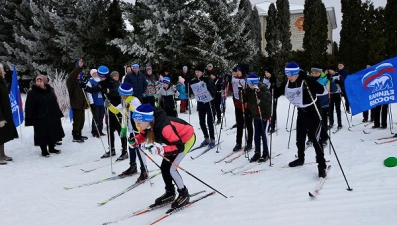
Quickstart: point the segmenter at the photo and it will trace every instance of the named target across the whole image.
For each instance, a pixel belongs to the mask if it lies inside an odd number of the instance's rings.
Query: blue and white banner
[[[380,105],[393,103],[397,101],[396,93],[397,95],[397,72],[396,74],[397,66],[397,57],[395,57],[384,61],[375,65],[348,76],[345,81],[345,88],[353,115],[366,111]]]
[[[10,95],[9,95],[12,112],[13,117],[13,121],[16,127],[17,127],[22,124],[24,120],[24,116],[22,100],[20,93],[16,70],[16,66],[14,64],[13,70],[12,81],[11,86]]]

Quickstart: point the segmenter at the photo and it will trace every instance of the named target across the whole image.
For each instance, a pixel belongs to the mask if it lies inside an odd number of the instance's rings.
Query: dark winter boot
[[[291,167],[302,166],[304,164],[304,160],[303,158],[299,158],[289,163],[289,167]]]
[[[1,146],[0,144],[0,165],[5,165],[8,163],[3,159],[4,145],[3,143]]]
[[[110,156],[110,152],[106,152],[105,154],[100,157],[102,158],[109,158]],[[114,156],[116,155],[115,150],[116,149],[112,149],[111,151],[111,155]]]
[[[73,138],[73,142],[81,143],[85,142],[84,141],[79,134],[79,133],[78,131],[74,131],[73,129],[72,134]]]
[[[6,155],[4,151],[4,144],[3,144],[1,145],[0,146],[0,160],[9,161],[13,161],[13,158]]]
[[[205,138],[205,140],[199,145],[202,147],[209,145],[210,141],[210,139],[209,138]]]
[[[235,152],[240,151],[242,147],[241,144],[235,144],[237,145],[233,148],[233,152]]]
[[[265,151],[264,149],[262,157],[257,161],[261,163],[263,162],[267,162],[265,161],[269,160],[270,156],[269,158],[269,153],[266,149]]]
[[[55,149],[55,144],[51,145],[49,145],[49,153],[51,153],[60,154],[61,152],[61,150],[59,150]]]
[[[152,207],[158,205],[165,204],[174,201],[174,200],[176,196],[174,186],[166,188],[166,192],[161,196],[154,201],[156,202],[149,207]]]
[[[246,152],[251,150],[252,148],[252,144],[247,144],[244,149],[245,152],[246,150]]]
[[[116,161],[120,161],[124,160],[128,158],[128,154],[126,150],[122,150],[122,152],[120,156],[116,159]]]
[[[42,153],[41,153],[43,157],[50,157],[50,155],[47,150],[47,146],[45,145],[41,146],[40,146]]]
[[[327,176],[326,169],[322,168],[323,167],[318,167],[318,174],[319,178],[325,178]]]
[[[89,138],[86,136],[82,136],[81,130],[80,132],[79,130],[79,135],[81,139],[86,140]]]
[[[145,166],[141,166],[140,168],[141,172],[139,177],[138,178],[136,182],[138,183],[139,182],[144,182],[147,178],[148,180],[147,170]]]
[[[179,208],[184,206],[189,203],[190,197],[189,198],[189,193],[186,187],[186,186],[182,189],[178,189],[178,191],[179,195],[177,199],[172,203],[171,208]]]
[[[125,171],[118,175],[118,176],[122,177],[126,176],[130,176],[137,173],[137,166],[135,162],[130,162],[130,167]]]
[[[251,157],[250,161],[251,163],[254,162],[258,161],[260,158],[260,152],[259,151],[255,151],[255,154]]]

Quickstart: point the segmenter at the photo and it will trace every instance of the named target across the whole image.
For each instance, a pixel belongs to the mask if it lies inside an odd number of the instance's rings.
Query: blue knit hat
[[[300,68],[298,64],[294,62],[291,62],[287,64],[285,68],[285,75],[288,76],[294,76],[299,74],[300,70]]]
[[[137,122],[152,122],[154,119],[154,111],[153,107],[149,104],[142,104],[136,108],[133,114],[133,120]]]
[[[168,77],[163,77],[162,83],[165,83],[169,85],[171,82],[170,83],[170,78]]]
[[[137,69],[135,68],[139,69],[140,67],[138,63],[134,62],[131,67],[133,68],[131,69]]]
[[[247,78],[247,84],[252,85],[257,84],[259,83],[259,79],[257,75],[255,74],[250,74]]]
[[[120,95],[125,96],[130,96],[134,94],[132,84],[131,84],[127,82],[126,82],[124,83],[123,83],[119,86],[118,91]]]
[[[109,70],[106,66],[102,65],[98,67],[97,73],[100,78],[107,78],[109,75]]]

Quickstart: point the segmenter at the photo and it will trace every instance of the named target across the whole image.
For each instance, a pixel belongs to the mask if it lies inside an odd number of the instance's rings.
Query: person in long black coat
[[[48,157],[50,153],[60,154],[60,150],[55,150],[55,143],[62,140],[65,135],[61,122],[61,118],[63,115],[59,107],[55,93],[52,87],[48,83],[48,79],[43,75],[38,75],[35,79],[35,85],[32,86],[32,90],[28,92],[25,107],[25,125],[34,127],[34,146],[40,146],[42,152],[42,156]]]
[[[5,143],[18,137],[18,135],[13,119],[8,90],[5,80],[5,73],[4,68],[2,64],[0,64],[0,164],[2,165],[7,164],[6,161],[10,161],[13,159],[5,155],[4,150],[4,145]]]

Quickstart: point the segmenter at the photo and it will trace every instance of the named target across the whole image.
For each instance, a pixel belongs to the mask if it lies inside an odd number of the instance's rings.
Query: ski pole
[[[346,117],[349,127],[350,129],[351,125],[350,127],[350,122],[348,118],[346,108],[344,102],[342,98],[341,93],[340,93],[342,105],[344,109]]]
[[[288,125],[289,115],[290,111],[291,103],[289,103],[288,111],[287,115],[286,128],[284,129],[288,130]]]
[[[95,126],[98,133],[98,135],[102,144],[105,154],[106,152],[106,148],[102,139],[101,135],[99,133],[99,129],[96,121],[95,121],[93,112],[91,107],[90,106],[88,98],[84,90],[83,89],[83,93],[87,102],[89,110],[90,111],[93,118],[93,122]]]
[[[340,162],[335,149],[333,145],[331,140],[329,138],[329,144],[330,144],[332,148],[338,163],[344,178],[348,188],[347,189],[348,191],[352,191],[353,190],[349,185],[346,177]],[[315,100],[314,99],[307,83],[306,80],[302,80],[304,81],[307,87],[308,92],[312,101],[315,102]],[[322,121],[322,119],[321,114],[320,114],[316,104],[314,104],[314,106],[319,117],[320,121]]]
[[[205,185],[215,191],[221,195],[226,198],[228,198],[228,197],[220,192],[216,189],[206,183],[194,175],[177,164],[173,162],[164,156],[160,154],[158,155],[160,156],[165,160],[170,163],[174,166],[188,174]],[[143,153],[146,155],[147,155],[147,153]]]
[[[289,133],[288,147],[286,148],[290,149],[289,148],[291,137],[292,127],[294,118],[295,108],[297,107],[294,107],[293,110],[291,121],[291,123]]]
[[[245,128],[242,129],[244,129],[245,142],[246,146],[244,147],[247,147],[248,140],[247,133],[247,127],[245,115],[245,109],[243,95],[242,90],[239,90],[241,98],[242,113],[243,117],[243,128],[244,126],[245,123]],[[245,158],[248,158],[249,160],[249,150],[245,151]],[[242,86],[239,80],[239,84],[243,87],[243,84]]]
[[[388,106],[389,116],[389,127],[391,134],[395,134],[392,132],[393,126],[393,121],[392,116],[391,105]]]
[[[273,119],[274,113],[274,88],[272,88],[272,94],[271,92],[272,97],[271,108],[271,123],[274,123],[274,117]],[[269,166],[272,166],[271,160],[272,156],[272,137],[273,132],[270,132],[270,137],[269,152],[269,156],[270,162]],[[276,126],[275,127],[276,129]]]
[[[267,140],[266,130],[264,127],[263,123],[262,114],[260,107],[260,100],[258,98],[256,90],[254,90],[257,104],[258,112],[259,112],[261,125],[262,131],[262,135],[261,135],[264,140],[262,140],[264,144],[266,143],[266,148],[267,146],[267,141],[265,142],[265,137]],[[269,153],[270,165],[268,166],[272,166],[271,159],[271,150]],[[265,150],[264,148],[263,150]]]

